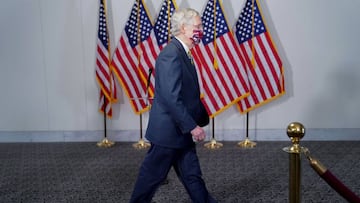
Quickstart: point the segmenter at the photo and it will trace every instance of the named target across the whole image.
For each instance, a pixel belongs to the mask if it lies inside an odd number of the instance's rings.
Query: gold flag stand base
[[[106,138],[105,137],[102,141],[97,143],[97,146],[100,147],[108,148],[113,146],[115,143],[111,141],[110,141]]]
[[[210,149],[217,149],[222,147],[223,145],[223,144],[218,142],[214,139],[211,139],[211,141],[203,145],[207,148]]]
[[[137,149],[144,149],[150,147],[151,145],[150,143],[146,142],[142,139],[140,139],[137,143],[133,144],[133,147]]]
[[[238,143],[238,146],[242,148],[252,148],[256,146],[256,143],[252,141],[250,141],[247,137],[245,140]]]

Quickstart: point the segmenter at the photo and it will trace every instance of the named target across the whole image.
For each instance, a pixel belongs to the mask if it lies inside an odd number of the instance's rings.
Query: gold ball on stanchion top
[[[287,128],[287,134],[289,138],[296,138],[300,139],[304,137],[305,132],[305,128],[302,123],[297,122],[293,122],[289,124]]]
[[[289,124],[287,128],[287,134],[290,139],[292,143],[292,146],[287,147],[283,148],[284,151],[290,153],[296,153],[298,154],[302,152],[305,148],[300,146],[300,139],[304,137],[305,133],[305,128],[301,123],[297,122],[293,122]]]

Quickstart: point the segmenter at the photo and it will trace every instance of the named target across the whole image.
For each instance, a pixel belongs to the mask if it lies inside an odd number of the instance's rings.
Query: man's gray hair
[[[189,24],[193,23],[193,18],[196,16],[200,16],[200,14],[195,10],[191,8],[184,8],[186,9],[181,9],[174,12],[171,18],[171,27],[170,31],[173,36],[177,36],[180,32],[181,26],[184,24]]]

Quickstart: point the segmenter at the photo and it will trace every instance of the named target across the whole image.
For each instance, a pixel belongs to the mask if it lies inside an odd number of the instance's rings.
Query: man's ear
[[[185,34],[186,32],[186,24],[182,24],[181,26],[181,30],[180,28],[182,34]]]

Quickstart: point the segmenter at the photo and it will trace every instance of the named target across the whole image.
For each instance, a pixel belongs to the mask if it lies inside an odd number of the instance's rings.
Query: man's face
[[[201,40],[202,35],[203,31],[203,27],[202,22],[200,16],[195,16],[197,17],[194,17],[192,22],[189,22],[189,24],[185,24],[184,27],[184,34],[187,40],[186,39],[186,43],[191,49],[193,47],[200,42],[196,40]],[[201,39],[198,39],[199,38]]]

